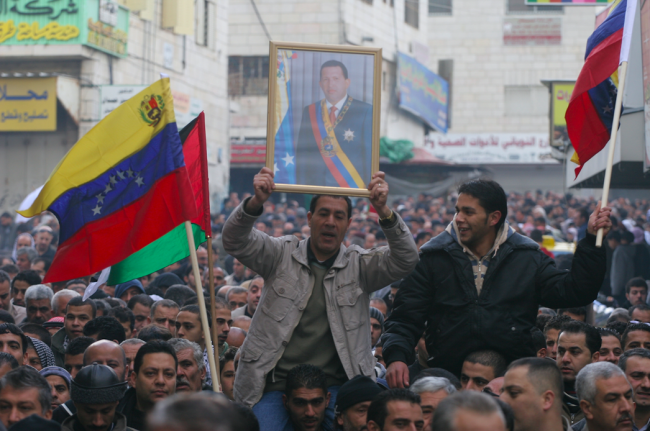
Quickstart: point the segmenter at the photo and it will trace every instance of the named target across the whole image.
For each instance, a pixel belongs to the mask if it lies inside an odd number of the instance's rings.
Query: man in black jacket
[[[469,353],[479,350],[493,350],[502,354],[508,362],[524,357],[535,356],[531,333],[535,326],[538,306],[557,308],[584,306],[595,299],[605,274],[605,249],[595,247],[597,229],[603,227],[605,236],[611,227],[610,208],[598,208],[589,219],[587,237],[578,243],[570,272],[559,270],[552,259],[541,252],[535,242],[514,232],[505,221],[507,214],[507,198],[500,185],[493,181],[478,180],[460,185],[455,218],[445,231],[421,248],[419,262],[412,274],[402,282],[394,304],[394,309],[386,323],[383,338],[383,355],[388,366],[387,379],[390,387],[403,387],[409,384],[408,364],[413,362],[414,347],[426,326],[426,342],[429,366],[444,368],[458,375],[464,359]]]

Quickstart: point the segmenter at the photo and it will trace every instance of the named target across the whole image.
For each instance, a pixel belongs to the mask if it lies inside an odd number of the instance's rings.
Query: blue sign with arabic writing
[[[419,117],[432,128],[443,133],[447,133],[448,125],[447,118],[448,114],[449,88],[448,82],[427,68],[416,60],[402,53],[398,53],[398,75],[399,107]]]

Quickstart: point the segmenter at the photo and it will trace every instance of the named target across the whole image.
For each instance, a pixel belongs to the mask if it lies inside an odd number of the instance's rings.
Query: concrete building
[[[427,127],[418,117],[398,108],[395,87],[397,53],[401,52],[417,58],[426,48],[428,36],[427,2],[423,0],[342,0],[329,2],[305,0],[231,0],[229,11],[229,95],[231,99],[231,113],[230,132],[232,144],[232,175],[231,190],[248,192],[252,175],[264,165],[264,147],[266,143],[269,40],[287,42],[382,47],[381,117],[380,136],[392,139],[408,139],[421,148],[424,144]]]
[[[552,159],[549,144],[549,90],[542,84],[542,80],[576,80],[583,64],[586,42],[594,29],[596,8],[591,6],[526,6],[525,0],[431,0],[428,21],[428,44],[430,51],[429,68],[441,74],[441,68],[452,69],[451,78],[449,127],[448,136],[429,135],[426,146],[434,155],[459,163],[478,164],[490,168],[494,178],[508,190],[519,191],[539,189],[561,191],[565,188],[563,165]]]
[[[49,126],[19,125],[9,126],[4,116],[13,111],[10,100],[0,100],[0,110],[3,116],[0,126],[0,210],[15,210],[26,195],[44,183],[55,166],[75,142],[122,101],[159,79],[161,72],[169,76],[174,97],[177,122],[179,129],[204,110],[206,119],[210,186],[213,206],[225,196],[229,179],[227,71],[228,53],[228,0],[195,1],[191,0],[120,0],[119,5],[113,0],[74,0],[43,9],[40,15],[26,14],[27,0],[18,0],[13,8],[7,1],[0,6],[0,24],[15,25],[17,30],[7,38],[5,33],[0,37],[0,87],[5,86],[5,94],[14,86],[35,86],[39,79],[51,77],[54,83],[49,96],[57,95],[53,101],[56,120]],[[25,35],[25,29],[52,30],[55,38],[45,37],[36,31]]]

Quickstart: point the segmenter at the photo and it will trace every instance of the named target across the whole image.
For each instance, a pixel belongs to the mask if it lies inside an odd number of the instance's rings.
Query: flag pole
[[[628,62],[624,61],[621,65],[619,72],[619,83],[615,105],[614,115],[611,134],[610,143],[604,181],[602,198],[601,201],[601,207],[606,207],[609,199],[609,192],[613,167],[613,163],[618,130],[619,126],[626,79]],[[602,245],[604,229],[600,228],[597,233],[596,246],[600,248]]]
[[[212,244],[212,237],[208,235],[207,239],[208,253],[209,275],[209,279],[208,283],[211,303],[210,306],[210,311],[212,318],[212,339],[217,341],[218,337],[218,330],[216,324],[216,295],[214,281],[214,258]]]
[[[186,233],[190,254],[191,262],[196,284],[198,304],[200,311],[200,316],[203,329],[210,368],[214,392],[220,392],[220,386],[218,368],[218,363],[215,363],[215,358],[210,327],[207,316],[205,300],[203,292],[195,244],[190,220],[185,222]]]

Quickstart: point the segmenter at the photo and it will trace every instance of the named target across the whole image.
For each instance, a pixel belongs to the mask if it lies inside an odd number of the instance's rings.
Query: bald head
[[[250,327],[252,319],[250,317],[242,315],[233,319],[233,322],[232,327],[240,328],[244,330],[244,331],[248,331]]]
[[[231,327],[228,335],[227,342],[228,346],[233,347],[239,348],[243,344],[247,334],[243,329],[236,327]]]
[[[124,380],[128,377],[128,367],[126,361],[126,356],[124,351],[121,346],[114,342],[109,340],[100,340],[90,345],[84,353],[83,360],[83,367],[95,363],[108,366],[113,369],[120,378]]]

